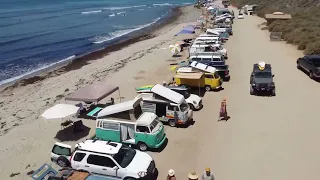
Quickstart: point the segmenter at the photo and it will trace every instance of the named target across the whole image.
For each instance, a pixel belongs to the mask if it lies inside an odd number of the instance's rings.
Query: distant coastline
[[[96,60],[102,58],[112,52],[117,51],[137,42],[152,38],[156,36],[156,31],[176,21],[180,17],[182,13],[181,8],[185,7],[190,5],[183,6],[172,8],[169,14],[165,16],[157,22],[149,26],[128,34],[115,39],[111,41],[106,47],[77,57],[68,57],[62,62],[36,72],[27,75],[6,83],[0,85],[1,92],[14,89],[21,86],[25,86],[31,84],[44,80],[48,78],[58,76],[67,72],[71,71],[76,70],[86,65],[91,61]]]

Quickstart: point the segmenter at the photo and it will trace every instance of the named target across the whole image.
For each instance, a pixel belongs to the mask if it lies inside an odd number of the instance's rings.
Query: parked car
[[[253,70],[250,77],[250,94],[253,95],[258,95],[263,92],[268,93],[273,96],[275,96],[276,92],[275,91],[275,84],[273,80],[274,75],[272,73],[272,69],[270,64],[266,64],[263,62],[258,63],[260,64],[254,64],[253,66]]]
[[[184,86],[164,86],[184,96],[185,99],[189,106],[192,110],[198,110],[202,108],[203,106],[201,97],[200,97],[197,95],[189,93],[188,88]],[[154,85],[148,85],[144,86],[141,87],[137,88],[136,87],[136,92],[139,93],[152,93],[151,90],[152,89]]]
[[[73,152],[70,145],[59,143],[55,143],[52,149],[51,154],[51,160],[57,164],[62,167],[71,167],[76,170],[89,172],[91,174],[111,176],[116,177],[120,179],[138,179],[142,177],[152,177],[157,172],[155,163],[151,156],[146,153],[133,149],[128,146],[119,143],[107,141],[95,140],[86,140],[86,141],[76,144],[74,151]]]
[[[244,19],[244,15],[241,13],[239,13],[238,18],[239,19]]]
[[[307,55],[303,57],[298,59],[297,62],[297,68],[304,71],[308,74],[311,79],[319,79],[320,77],[320,55]]]
[[[213,55],[206,55],[200,54],[196,56],[190,56],[190,63],[194,61],[196,61],[200,63],[208,65],[216,68],[218,72],[220,77],[225,81],[229,81],[230,80],[229,67],[225,62],[224,56],[212,54]]]

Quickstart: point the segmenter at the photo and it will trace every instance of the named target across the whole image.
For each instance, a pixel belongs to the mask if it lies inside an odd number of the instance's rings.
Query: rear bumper
[[[256,91],[263,92],[270,92],[274,90],[274,88],[268,87],[254,87],[252,88]]]

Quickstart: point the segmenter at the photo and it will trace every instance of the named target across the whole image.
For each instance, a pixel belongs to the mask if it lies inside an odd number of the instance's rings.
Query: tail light
[[[228,75],[229,73],[228,69],[226,72],[225,70],[225,75]]]
[[[73,166],[71,164],[74,153],[72,153],[70,157],[70,161],[69,159],[70,163],[71,168]]]

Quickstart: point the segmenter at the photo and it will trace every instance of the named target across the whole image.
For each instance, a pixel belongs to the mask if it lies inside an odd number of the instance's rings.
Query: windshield
[[[122,146],[117,154],[116,153],[113,157],[115,160],[121,167],[126,168],[131,162],[135,156],[136,152],[137,151],[125,145],[122,145]]]
[[[256,72],[254,76],[260,78],[271,78],[272,77],[272,73],[270,72]]]
[[[150,125],[150,131],[153,132],[153,130],[158,130],[156,129],[155,129],[159,123],[159,121],[157,117]]]
[[[187,111],[189,107],[187,103],[182,103],[180,106],[180,110],[183,112]]]
[[[69,156],[71,153],[71,149],[69,148],[64,147],[56,145],[55,144],[52,150],[53,153],[59,155]]]

